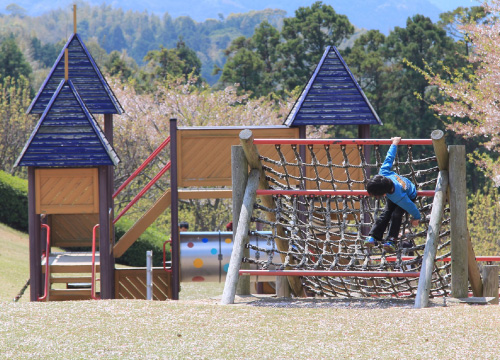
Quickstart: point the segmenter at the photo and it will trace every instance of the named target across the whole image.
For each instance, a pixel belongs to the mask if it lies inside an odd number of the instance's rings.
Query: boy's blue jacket
[[[421,217],[420,213],[413,201],[416,197],[417,193],[415,185],[408,179],[398,174],[391,170],[397,151],[397,145],[391,145],[383,164],[380,169],[379,174],[391,179],[394,184],[394,192],[391,194],[386,194],[387,198],[411,214],[416,219],[420,219]]]

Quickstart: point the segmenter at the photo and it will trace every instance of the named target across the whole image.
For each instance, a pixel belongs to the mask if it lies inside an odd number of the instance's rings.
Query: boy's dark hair
[[[180,222],[179,225],[180,228],[184,228],[189,229],[189,225],[188,222],[182,221],[184,222]]]
[[[367,192],[372,196],[381,196],[391,192],[393,187],[392,181],[388,178],[384,176],[380,175],[376,175],[368,181],[366,187]]]

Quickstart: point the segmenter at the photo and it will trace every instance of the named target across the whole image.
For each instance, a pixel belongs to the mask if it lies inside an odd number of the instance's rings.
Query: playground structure
[[[397,172],[411,179],[418,186],[417,204],[426,221],[423,228],[412,228],[407,220],[403,225],[401,240],[411,240],[415,245],[410,248],[399,248],[395,254],[387,254],[383,249],[364,249],[363,242],[379,208],[379,200],[370,199],[366,191],[358,189],[368,180],[368,169],[378,170],[382,163],[379,146],[390,144],[390,140],[372,140],[306,139],[274,140],[254,139],[250,130],[240,133],[241,150],[250,166],[250,174],[242,174],[245,190],[239,193],[243,203],[237,226],[241,231],[236,232],[234,248],[222,301],[227,304],[233,303],[238,275],[287,276],[292,292],[297,296],[313,295],[323,297],[341,296],[369,297],[373,296],[416,297],[415,307],[426,307],[429,296],[450,296],[467,299],[469,292],[469,281],[474,297],[491,296],[498,299],[498,268],[493,266],[493,275],[480,274],[466,225],[465,155],[464,146],[450,146],[448,151],[441,131],[433,132],[432,139],[402,140],[400,145],[406,145],[406,158],[397,157],[394,166]],[[273,233],[261,236],[274,244],[270,250],[246,244],[245,237],[251,221],[264,223]],[[423,158],[416,158],[413,148],[423,145],[433,145],[435,153]],[[275,144],[277,154],[272,158],[260,155],[256,145]],[[366,144],[375,147],[375,163],[365,158],[363,148]],[[268,255],[257,259],[242,255],[245,247]],[[261,270],[241,270],[239,259],[258,265]],[[282,154],[290,145],[296,158],[288,158]],[[298,149],[307,145],[308,157],[302,158]],[[340,161],[332,161],[333,154],[340,155]],[[426,154],[424,150],[419,148],[418,154]],[[271,265],[279,270],[268,270]],[[258,195],[261,203],[255,202]]]
[[[381,122],[335,48],[327,48],[317,68],[283,126],[257,127],[178,128],[175,118],[170,121],[170,135],[114,193],[113,167],[120,161],[113,147],[113,115],[124,111],[77,33],[75,10],[74,31],[27,112],[42,114],[16,164],[28,167],[30,236],[30,301],[127,298],[140,299],[146,297],[146,272],[144,268],[117,268],[114,263],[167,208],[171,207],[171,268],[154,268],[153,273],[153,299],[178,299],[181,281],[221,281],[231,266],[240,267],[240,258],[227,264],[230,237],[218,238],[219,248],[212,246],[217,240],[210,240],[210,234],[193,240],[194,234],[178,234],[178,199],[233,198],[234,235],[243,231],[246,238],[250,224],[240,220],[240,209],[245,202],[242,195],[251,183],[246,168],[265,169],[266,177],[260,175],[261,189],[267,189],[266,181],[285,191],[324,191],[329,185],[319,180],[330,176],[341,181],[333,187],[334,191],[345,190],[349,193],[331,195],[337,204],[333,213],[322,198],[326,193],[275,196],[270,193],[258,193],[263,202],[258,211],[263,213],[277,207],[297,215],[285,215],[288,225],[278,220],[257,220],[271,232],[256,232],[254,237],[267,243],[251,243],[245,257],[260,268],[273,269],[289,268],[302,255],[288,252],[285,235],[295,240],[292,247],[303,250],[311,246],[308,237],[312,230],[306,218],[316,218],[321,211],[320,224],[312,233],[315,242],[327,241],[324,248],[316,246],[316,253],[303,252],[308,261],[317,262],[316,256],[336,241],[339,251],[328,253],[323,258],[328,261],[342,254],[341,248],[360,250],[358,245],[376,211],[354,191],[363,191],[366,179],[380,164],[365,166],[372,150],[369,142],[350,140],[354,145],[334,145],[319,158],[305,138],[305,126],[312,124],[358,124],[360,138],[369,138],[369,126]],[[136,223],[115,244],[114,223],[170,170],[170,187]],[[115,217],[114,198],[168,145],[171,159],[150,183]],[[335,296],[338,282],[343,289],[362,288],[367,285],[359,281],[342,283],[343,276],[337,274],[333,280],[324,272],[319,278],[304,277],[308,294]],[[409,260],[399,255],[396,262],[384,254],[376,254],[366,260],[365,275],[374,269],[373,261],[394,264],[393,268],[409,266],[416,270],[421,255]],[[456,279],[467,285],[463,272],[452,272],[458,258],[453,254],[451,266],[447,262],[439,279],[443,284],[436,295],[449,295],[449,283]],[[473,292],[479,297],[481,280],[473,255],[469,250],[468,260],[461,260],[455,268],[468,264]],[[239,135],[250,130],[257,139],[268,139],[269,144],[259,143],[259,155],[249,144],[240,147]],[[331,222],[355,227],[355,240],[348,233],[331,235]],[[68,251],[64,253],[51,253],[51,246],[72,247],[92,247],[92,252]],[[289,276],[288,281],[297,297],[304,295],[299,277]],[[445,161],[445,147],[441,141],[436,152],[439,170],[446,170]],[[279,254],[284,262],[270,262],[263,267],[262,254]],[[203,252],[190,258],[187,251],[205,243],[209,245]],[[395,292],[414,295],[415,277],[405,282],[408,289]],[[104,131],[96,122],[93,114],[104,114]],[[343,271],[361,259],[345,263],[345,259],[337,261]],[[248,282],[240,280],[241,293],[249,293]],[[274,159],[279,148],[278,158],[263,167],[258,159]],[[275,145],[277,139],[297,145],[288,147]],[[216,259],[215,264],[202,266],[203,260]],[[437,207],[422,203],[425,213]],[[346,175],[345,164],[357,164]],[[425,250],[422,244],[414,250],[418,255]],[[51,288],[56,283],[65,284],[65,289]],[[241,234],[234,240],[240,242],[244,240]],[[399,269],[397,278],[406,276]],[[257,276],[266,276],[271,273],[259,272]],[[245,263],[242,271],[251,271]],[[230,281],[238,277],[233,271]]]

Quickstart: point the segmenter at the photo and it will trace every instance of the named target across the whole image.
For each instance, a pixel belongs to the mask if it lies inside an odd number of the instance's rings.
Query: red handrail
[[[393,140],[387,139],[254,139],[252,143],[257,144],[287,145],[391,145]],[[401,139],[398,145],[432,145],[432,139]]]
[[[133,206],[159,179],[163,176],[165,172],[169,170],[171,166],[171,162],[169,161],[165,166],[139,193],[120,213],[113,221],[113,225],[114,224]]]
[[[166,140],[147,158],[131,176],[120,186],[112,196],[114,198],[140,173],[158,154],[170,141],[170,136],[168,136]]]
[[[99,300],[101,298],[97,296],[95,294],[96,271],[95,268],[95,262],[96,242],[96,232],[97,228],[99,228],[100,224],[98,224],[93,227],[92,253],[92,265],[91,286],[91,298],[95,300]]]
[[[256,195],[290,195],[288,196],[297,195],[303,195],[310,196],[308,195],[323,196],[370,196],[366,190],[297,190],[281,190],[277,189],[273,190],[269,189],[269,190],[260,189],[256,191]],[[417,192],[417,196],[425,196],[430,197],[435,195],[435,190],[422,190]]]
[[[166,245],[167,243],[171,243],[173,241],[170,239],[168,240],[166,240],[163,244],[163,267],[166,272],[172,272],[172,270],[171,268],[169,269],[166,268]]]
[[[46,263],[45,280],[44,294],[42,297],[38,297],[38,301],[43,301],[47,299],[49,286],[50,264],[50,260],[49,256],[50,250],[50,227],[46,224],[41,224],[41,227],[46,229],[47,234],[46,239],[46,244],[45,259]]]

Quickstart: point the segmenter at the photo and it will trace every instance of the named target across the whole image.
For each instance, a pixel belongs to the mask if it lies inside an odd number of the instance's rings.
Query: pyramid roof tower
[[[122,114],[123,110],[121,106],[86,47],[79,35],[76,32],[71,35],[56,61],[49,74],[26,112],[29,113],[40,114],[44,112],[54,93],[60,84],[61,80],[65,78],[65,59],[64,52],[68,49],[68,72],[74,86],[87,106],[88,110],[95,114]]]
[[[105,165],[117,165],[119,161],[118,157],[99,126],[80,96],[72,80],[60,80],[60,82],[24,148],[14,166],[68,167],[81,167]]]
[[[284,123],[288,126],[315,125],[382,125],[381,121],[335,46],[327,47],[315,70]]]

